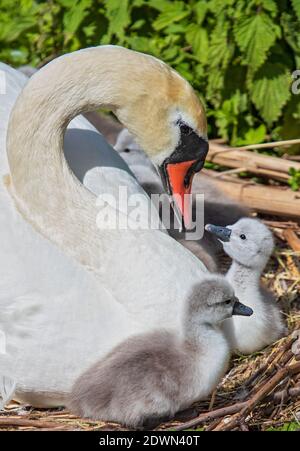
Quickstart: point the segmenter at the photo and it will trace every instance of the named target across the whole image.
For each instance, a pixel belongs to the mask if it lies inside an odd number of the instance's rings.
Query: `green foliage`
[[[277,37],[280,37],[281,31],[278,25],[276,25],[268,14],[262,12],[258,14],[254,14],[250,17],[244,16],[237,20],[234,26],[234,31],[235,39],[242,53],[242,62],[252,67],[253,72],[260,67],[265,62],[270,48],[275,42]]]
[[[300,424],[296,422],[291,422],[289,423],[284,423],[282,426],[278,427],[271,427],[266,430],[268,431],[299,431],[300,429]]]
[[[266,63],[257,71],[254,77],[252,87],[250,91],[251,98],[254,104],[259,111],[261,115],[265,120],[267,124],[272,124],[280,115],[283,107],[287,102],[291,95],[291,92],[289,86],[289,69],[280,63]]]
[[[300,171],[292,167],[291,167],[289,171],[290,179],[289,177],[288,183],[293,191],[298,191],[300,188]]]
[[[45,62],[58,55],[85,47],[109,43],[121,45],[151,54],[167,62],[189,80],[205,101],[209,117],[210,136],[221,136],[238,145],[254,143],[265,140],[267,135],[285,138],[299,137],[300,111],[300,96],[291,94],[292,73],[300,64],[300,0],[90,0],[0,0],[0,59],[15,66],[28,63],[35,65]],[[295,147],[292,152],[299,152],[299,147]]]

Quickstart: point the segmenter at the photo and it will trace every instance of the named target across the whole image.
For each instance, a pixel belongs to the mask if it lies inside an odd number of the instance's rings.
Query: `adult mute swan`
[[[90,275],[56,249],[53,245],[32,231],[9,204],[10,200],[7,196],[7,191],[2,182],[2,177],[9,171],[6,153],[6,135],[9,116],[18,96],[28,81],[27,77],[5,64],[0,62],[1,80],[5,82],[0,97],[0,172],[1,176],[0,193],[1,254],[0,265],[2,276],[0,282],[0,395],[5,403],[14,393],[18,371],[10,366],[14,358],[20,359],[19,371],[23,371],[18,385],[19,389],[29,391],[25,400],[35,404],[40,386],[44,389],[48,382],[40,378],[41,386],[37,378],[42,369],[38,364],[44,360],[36,359],[29,370],[20,356],[25,348],[30,352],[30,348],[35,349],[40,341],[42,351],[43,346],[52,346],[51,334],[60,334],[61,343],[70,339],[69,327],[61,328],[58,316],[59,311],[66,311],[74,309],[74,314],[78,314],[89,323],[91,328],[95,327],[98,320],[97,312],[101,312],[102,330],[101,334],[107,335],[108,346],[110,333],[121,336],[130,327],[134,328],[129,319],[129,324],[124,323],[124,313],[100,284],[96,285]],[[93,186],[89,188],[111,192],[116,189],[118,179],[127,182],[128,190],[137,192],[139,187],[131,176],[126,178],[126,173],[132,174],[128,167],[87,120],[82,116],[78,116],[69,123],[64,139],[64,154],[69,165],[80,181],[85,182],[83,175],[96,173]],[[43,314],[50,320],[45,329],[46,336],[41,340],[37,330],[23,341],[25,332],[41,326],[41,320],[32,316],[32,312],[40,310],[43,304]],[[42,395],[42,403],[54,403],[52,391],[48,397],[47,392]],[[76,307],[86,296],[90,301],[81,309]],[[43,357],[56,358],[55,354],[44,349]],[[27,371],[31,371],[28,377],[24,377]],[[92,346],[93,336],[88,340]],[[64,303],[62,310],[58,303]],[[63,353],[67,353],[68,344]],[[79,345],[78,352],[83,351]]]
[[[67,125],[78,113],[102,106],[110,107],[124,124],[136,135],[144,149],[161,166],[163,177],[171,190],[174,179],[179,189],[203,163],[207,149],[206,138],[206,122],[203,109],[189,84],[177,74],[157,59],[118,47],[106,46],[84,50],[60,57],[47,65],[31,78],[19,97],[10,116],[6,142],[4,129],[1,138],[1,150],[7,153],[10,173],[0,191],[1,199],[0,221],[1,235],[0,328],[5,334],[5,352],[0,353],[0,377],[2,394],[13,395],[18,399],[39,406],[52,406],[62,404],[75,379],[87,368],[124,339],[137,332],[147,332],[156,327],[180,328],[181,307],[192,286],[200,281],[206,269],[194,256],[161,230],[98,229],[96,221],[99,210],[95,196],[79,183],[63,157],[63,137]],[[98,175],[103,181],[103,192],[116,190],[121,183],[140,193],[141,188],[125,170],[115,181],[99,168]],[[85,177],[89,187],[89,171]],[[128,267],[136,267],[134,272],[128,271]]]
[[[96,195],[103,190],[100,182],[96,167],[102,166],[101,173],[103,172],[103,154],[108,142],[112,144],[114,148],[126,163],[132,172],[139,183],[149,196],[164,193],[165,191],[162,181],[154,165],[137,143],[134,138],[116,119],[93,112],[87,112],[84,116],[79,116],[72,120],[68,127],[67,135],[64,140],[64,154],[70,167],[71,167],[77,178],[85,184],[90,181],[89,187]],[[199,178],[194,177],[192,190],[194,194],[205,194],[205,207],[204,219],[205,223],[228,223],[228,218],[238,218],[246,215],[245,209],[228,198],[219,190],[215,187],[210,177],[201,174]],[[173,220],[168,228],[168,233],[201,260],[210,272],[217,272],[219,265],[221,247],[218,240],[205,231],[203,238],[197,241],[184,239],[184,233],[179,233],[178,229],[174,229]],[[117,162],[115,152],[110,148],[106,153],[110,166],[120,167],[120,161]],[[32,76],[37,70],[29,66],[25,66],[17,69],[26,75]],[[89,167],[90,169],[88,176],[84,177]],[[95,127],[100,134],[95,133]],[[192,207],[195,211],[195,202]],[[85,131],[87,127],[91,132]],[[119,175],[113,175],[115,179]]]
[[[85,182],[84,177],[88,171],[93,170],[98,167],[102,167],[102,176],[108,167],[110,172],[115,169],[114,179],[120,177],[120,170],[125,171],[132,175],[132,172],[122,158],[120,158],[102,135],[84,116],[80,115],[70,121],[64,137],[64,155],[68,164],[78,179],[83,183]],[[26,66],[20,71],[0,62],[0,71],[5,82],[5,93],[1,94],[0,115],[0,135],[1,139],[5,139],[9,115],[15,103],[18,96],[28,81],[28,75],[32,76],[37,71],[33,68]],[[8,173],[8,165],[6,153],[2,152],[0,156],[0,166],[1,174]],[[99,180],[99,186],[95,186],[96,193],[101,190],[103,183],[100,175]],[[108,124],[105,130],[108,129],[112,120],[104,120],[100,123],[104,125]],[[88,114],[93,118],[97,118],[97,113]],[[26,72],[23,71],[26,67]]]

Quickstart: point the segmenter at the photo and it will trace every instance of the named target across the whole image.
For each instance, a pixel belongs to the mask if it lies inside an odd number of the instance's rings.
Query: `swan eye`
[[[242,240],[246,240],[246,236],[243,234],[241,234],[240,237]]]
[[[130,149],[126,148],[124,150],[125,153],[129,153],[130,151]]]
[[[231,299],[227,300],[223,303],[225,303],[227,305],[231,304]]]

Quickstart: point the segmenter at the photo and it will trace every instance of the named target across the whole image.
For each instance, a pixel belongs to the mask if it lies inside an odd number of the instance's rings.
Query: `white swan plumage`
[[[26,349],[35,349],[40,346],[41,352],[48,353],[43,346],[49,340],[46,334],[57,333],[60,313],[71,313],[74,306],[74,314],[82,317],[81,334],[86,329],[85,343],[78,343],[76,352],[80,361],[85,352],[85,345],[93,346],[95,335],[88,336],[88,332],[98,326],[99,313],[102,324],[101,337],[107,337],[108,347],[111,332],[126,336],[134,326],[129,319],[124,322],[124,311],[101,285],[95,282],[91,275],[57,249],[53,244],[34,232],[15,210],[5,187],[1,182],[0,187],[1,206],[0,213],[1,235],[1,251],[0,266],[2,276],[0,282],[0,302],[1,308],[0,329],[6,342],[5,347],[6,354],[0,352],[0,391],[4,404],[12,396],[17,385],[19,393],[25,390],[27,394],[23,401],[45,405],[56,405],[60,400],[55,399],[56,393],[50,393],[51,389],[39,374],[43,369],[38,351],[35,359],[30,360],[31,373],[27,374],[26,368],[21,365],[17,369],[13,367],[13,356],[17,359],[23,352],[23,337]],[[112,178],[99,173],[99,167],[91,168],[91,160],[80,169],[80,164],[93,159],[94,152],[79,153],[84,149],[84,140],[89,136],[88,143],[94,138],[94,147],[98,146],[102,151],[114,153],[101,136],[83,116],[78,116],[71,121],[65,136],[65,149],[68,160],[80,179],[81,172],[88,180],[92,177],[92,183],[87,183],[90,190],[100,191],[102,186],[106,191],[118,188],[115,180],[112,185]],[[4,72],[6,81],[5,94],[1,95],[0,112],[0,170],[1,178],[9,172],[5,149],[6,143],[6,131],[10,113],[19,94],[27,82],[27,77],[1,62],[0,70]],[[45,319],[49,318],[44,337],[40,337],[40,332],[34,328],[40,323],[35,313],[40,312]],[[70,372],[68,368],[69,362],[67,358],[65,364],[60,362],[60,374],[67,377]],[[63,326],[59,332],[61,343],[69,339],[69,327],[64,333]],[[115,171],[114,175],[123,175],[123,182],[126,177],[121,170],[111,167],[108,172]],[[81,304],[88,296],[88,305]],[[95,164],[101,163],[101,155],[98,159]],[[137,186],[136,182],[132,179],[132,186]],[[85,167],[90,168],[84,175]],[[95,181],[93,174],[98,174]],[[19,379],[18,383],[13,379]]]
[[[33,76],[23,90],[16,103],[5,98],[1,110],[1,177],[8,171],[5,153],[7,148],[10,175],[0,187],[1,205],[0,215],[1,245],[0,272],[0,303],[1,309],[0,328],[6,335],[6,352],[0,355],[0,382],[12,381],[16,399],[38,406],[52,406],[63,404],[65,395],[78,375],[123,339],[137,332],[147,332],[158,326],[178,327],[180,308],[192,285],[198,282],[206,271],[204,265],[161,230],[98,230],[95,223],[96,208],[94,195],[82,187],[57,149],[61,149],[64,129],[70,120],[83,110],[103,104],[106,96],[106,104],[117,104],[119,118],[139,136],[145,149],[151,149],[151,133],[141,129],[150,119],[157,132],[152,150],[158,154],[161,147],[170,150],[170,143],[176,144],[177,135],[162,134],[163,117],[159,119],[149,110],[150,95],[141,100],[147,116],[143,122],[131,105],[122,105],[124,98],[130,101],[131,91],[126,83],[114,91],[108,82],[117,60],[116,72],[120,73],[120,63],[129,71],[135,71],[134,63],[141,62],[153,74],[163,65],[155,59],[119,48],[109,46],[85,50],[58,58]],[[188,108],[182,114],[197,130],[206,119],[195,117],[204,113],[190,99],[180,98],[180,103]],[[168,83],[168,77],[176,78],[184,93],[192,96],[184,79],[167,71],[160,78]],[[139,193],[144,193],[130,173],[120,170],[126,183]],[[79,68],[84,67],[84,76],[89,72],[85,63],[95,72],[85,86],[80,86]],[[117,190],[121,179],[113,180],[104,175],[103,189]],[[135,265],[134,278],[128,270],[129,265]],[[100,87],[94,83],[98,76]]]

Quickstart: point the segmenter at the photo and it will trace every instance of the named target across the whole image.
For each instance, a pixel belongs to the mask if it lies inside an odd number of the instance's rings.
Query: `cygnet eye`
[[[226,305],[232,304],[231,303],[231,299],[229,299],[224,302]]]
[[[246,240],[246,236],[243,234],[241,234],[240,237],[242,240]]]
[[[126,148],[124,150],[125,153],[129,153],[130,151],[130,149]]]

